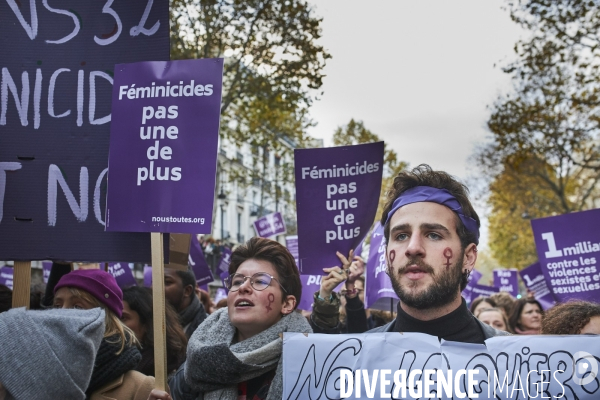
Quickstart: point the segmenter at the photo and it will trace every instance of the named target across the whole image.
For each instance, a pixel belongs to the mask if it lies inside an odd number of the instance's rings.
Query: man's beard
[[[450,303],[457,298],[463,275],[463,267],[464,249],[452,267],[436,272],[430,265],[426,264],[419,258],[409,260],[405,266],[396,271],[390,276],[393,288],[401,302],[414,309],[432,309],[440,307]],[[416,265],[425,271],[429,273],[433,281],[424,290],[414,293],[409,289],[422,285],[419,281],[409,283],[403,287],[400,283],[400,277],[409,265]]]

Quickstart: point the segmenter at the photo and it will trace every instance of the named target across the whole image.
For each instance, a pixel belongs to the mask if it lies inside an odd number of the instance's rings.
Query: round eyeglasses
[[[250,279],[250,283],[253,289],[260,291],[265,290],[270,284],[272,280],[276,280],[284,291],[287,293],[286,289],[282,286],[278,279],[269,274],[263,272],[259,272],[249,276],[245,276],[241,274],[236,273],[229,276],[224,280],[225,287],[230,291],[238,291],[239,289],[244,283],[246,279]]]

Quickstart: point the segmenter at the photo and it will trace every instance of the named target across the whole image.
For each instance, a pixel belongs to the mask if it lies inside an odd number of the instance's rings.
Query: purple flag
[[[229,289],[225,288],[225,279],[229,276],[229,272],[228,271],[224,271],[219,274],[219,276],[221,280],[223,285],[223,288],[227,294],[228,291],[228,290]]]
[[[0,268],[0,284],[7,286],[8,288],[12,290],[13,288],[13,283],[14,271],[13,267],[11,267],[7,265],[6,265]]]
[[[196,235],[194,233],[191,237],[191,241],[189,257],[189,263],[195,275],[198,286],[206,284],[213,281],[214,279],[204,255],[201,247]]]
[[[383,142],[350,146],[310,149],[298,149],[294,150],[295,158],[296,196],[300,260],[299,267],[301,274],[322,274],[322,268],[341,265],[336,253],[348,254],[349,250],[356,248],[372,224],[375,216],[381,185],[384,146]]]
[[[476,284],[472,286],[471,296],[472,300],[480,296],[488,297],[491,295],[500,291],[498,287]]]
[[[319,291],[322,277],[321,275],[301,275],[300,277],[302,285],[302,293],[301,300],[297,307],[298,309],[308,311],[312,311],[313,299],[315,292]],[[334,290],[334,292],[338,292],[345,287],[345,283],[341,282]]]
[[[294,258],[296,264],[297,266],[299,261],[298,248],[298,238],[297,234],[292,236],[286,236],[286,246]]]
[[[465,299],[467,303],[470,303],[476,296],[473,295],[473,288],[479,281],[482,276],[482,273],[475,269],[473,269],[470,274],[469,277],[468,282],[465,288],[462,293],[462,295]]]
[[[226,289],[222,288],[217,288],[215,294],[214,302],[215,304],[219,302],[219,301],[223,299],[227,299],[227,293]]]
[[[132,286],[137,286],[137,283],[134,277],[131,269],[128,263],[110,263],[108,266],[108,272],[116,279],[117,283],[120,288],[126,288]]]
[[[52,265],[52,262],[48,261],[44,261],[43,263],[42,261],[43,280],[43,281],[47,285],[50,274]]]
[[[146,232],[211,233],[221,101],[223,59],[194,59],[168,62],[145,62],[116,65],[113,88],[106,221],[106,231]]]
[[[151,287],[152,285],[152,267],[150,266],[144,266],[143,270],[144,280],[144,286],[147,287]]]
[[[366,267],[365,298],[365,308],[372,308],[389,311],[393,304],[394,311],[398,301],[398,297],[394,290],[390,279],[386,272],[387,267],[385,254],[386,248],[383,228],[378,221],[374,228],[371,236],[370,249]]]
[[[531,222],[540,265],[548,286],[557,302],[563,302],[573,299],[600,302],[600,269],[597,263],[600,259],[600,209],[586,211],[533,220]]]
[[[286,233],[286,228],[285,223],[282,216],[280,212],[277,212],[269,214],[257,219],[254,223],[254,226],[257,236],[266,238]]]
[[[494,284],[493,286],[497,287],[501,291],[510,293],[514,298],[519,294],[518,281],[518,271],[515,269],[494,269],[493,272],[493,280]]]
[[[229,275],[228,271],[231,258],[232,250],[227,247],[223,247],[221,260],[220,261],[218,266],[218,270],[227,273],[227,277]]]
[[[522,270],[519,272],[520,276],[528,290],[532,292],[535,298],[542,306],[544,310],[551,308],[556,304],[556,302],[549,289],[545,279],[539,261]]]

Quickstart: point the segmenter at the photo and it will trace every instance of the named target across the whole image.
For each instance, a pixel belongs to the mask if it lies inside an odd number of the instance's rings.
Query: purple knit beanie
[[[72,287],[83,290],[89,293],[113,312],[120,318],[123,310],[123,294],[114,277],[110,274],[104,271],[97,269],[89,269],[87,270],[75,270],[63,276],[59,281],[54,290],[54,294],[59,289],[63,287]]]

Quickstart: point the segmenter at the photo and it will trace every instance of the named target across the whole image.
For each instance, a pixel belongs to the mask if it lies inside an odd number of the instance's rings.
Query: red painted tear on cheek
[[[447,260],[448,261],[444,264],[446,267],[447,270],[449,268],[451,264],[450,259],[452,258],[453,254],[452,250],[449,247],[444,249],[443,255]]]
[[[394,261],[396,256],[395,250],[391,250],[389,253],[389,259],[391,265]]]
[[[275,300],[274,295],[273,293],[269,293],[268,297],[269,303],[266,307],[267,311],[268,312],[272,311],[272,309],[271,305],[274,301]]]

